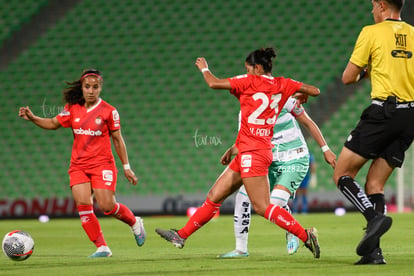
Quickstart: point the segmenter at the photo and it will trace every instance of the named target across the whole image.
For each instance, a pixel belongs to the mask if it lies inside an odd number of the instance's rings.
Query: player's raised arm
[[[213,75],[209,69],[208,66],[207,62],[204,57],[198,57],[196,60],[195,64],[200,71],[203,75],[206,82],[209,86],[210,88],[215,89],[231,89],[231,87],[230,83],[228,79],[220,79]]]
[[[44,129],[53,130],[57,129],[61,126],[56,117],[52,118],[44,118],[34,115],[34,113],[30,110],[29,106],[25,106],[27,107],[20,107],[19,110],[19,116],[27,120],[32,122],[36,125]]]
[[[303,83],[303,84],[299,90],[297,91],[314,97],[319,95],[320,93],[320,89],[315,86],[309,84]]]
[[[320,93],[320,89],[315,86],[309,84],[303,83],[300,89],[295,93],[294,93],[293,97],[297,98],[300,104],[306,103],[308,99],[308,96],[312,96],[314,97],[319,95]]]

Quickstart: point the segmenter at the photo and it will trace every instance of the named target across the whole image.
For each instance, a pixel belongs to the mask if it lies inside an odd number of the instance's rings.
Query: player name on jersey
[[[268,128],[252,128],[251,126],[250,130],[251,134],[253,134],[255,136],[265,137],[266,136],[271,136],[271,130]]]

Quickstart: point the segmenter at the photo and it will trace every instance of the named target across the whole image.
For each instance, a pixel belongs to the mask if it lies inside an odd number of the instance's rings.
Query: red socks
[[[196,212],[192,215],[184,227],[178,231],[178,235],[183,238],[185,239],[187,238],[196,231],[213,218],[213,217],[219,210],[221,204],[214,203],[212,202],[207,198],[206,200],[201,207],[198,208]]]
[[[124,205],[120,203],[117,203],[113,209],[109,212],[104,212],[105,215],[111,215],[116,218],[124,222],[130,226],[132,226],[135,224],[136,220],[136,219],[134,215],[130,209]]]
[[[107,245],[102,232],[98,219],[94,213],[92,205],[78,205],[77,208],[82,224],[84,230],[91,241],[98,247]],[[111,215],[116,218],[126,223],[130,226],[134,225],[136,221],[135,217],[131,210],[124,205],[119,203],[117,203],[113,209],[109,212],[103,214],[107,215]]]
[[[102,232],[101,229],[99,222],[94,213],[92,205],[78,205],[77,208],[82,224],[82,226],[84,230],[89,238],[96,246],[96,247],[105,246],[107,245]]]
[[[264,217],[270,221],[274,223],[280,227],[295,235],[304,242],[306,242],[308,238],[307,234],[305,230],[293,217],[289,212],[279,206],[270,204],[266,210]],[[220,208],[221,204],[213,203],[207,198],[203,204],[190,218],[184,227],[178,231],[178,235],[183,238],[186,239],[210,220]]]
[[[304,242],[308,239],[307,234],[305,230],[288,211],[281,207],[276,205],[270,204],[266,209],[264,217],[273,223],[293,234]]]
[[[295,235],[304,242],[308,239],[307,234],[305,230],[293,217],[289,212],[279,206],[270,204],[266,210],[264,217],[270,221],[274,223],[280,227]],[[213,203],[207,198],[203,204],[190,218],[184,227],[178,231],[178,235],[183,238],[186,239],[210,220],[220,208],[221,204]]]

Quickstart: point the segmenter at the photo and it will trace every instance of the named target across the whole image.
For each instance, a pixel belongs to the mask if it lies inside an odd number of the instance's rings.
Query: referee
[[[404,160],[404,154],[412,142],[414,135],[414,36],[414,27],[401,20],[400,14],[405,0],[372,0],[372,13],[376,24],[364,27],[360,33],[349,61],[343,73],[342,80],[344,84],[354,83],[364,78],[370,78],[372,88],[371,95],[372,103],[363,111],[358,124],[348,137],[340,154],[334,172],[333,178],[338,188],[344,195],[363,215],[367,221],[367,227],[365,233],[356,250],[357,254],[363,257],[354,264],[385,264],[379,242],[382,235],[391,227],[392,219],[386,215],[386,208],[384,196],[384,186],[395,167],[401,167]],[[368,160],[372,160],[366,177],[365,190],[354,179],[361,168]]]

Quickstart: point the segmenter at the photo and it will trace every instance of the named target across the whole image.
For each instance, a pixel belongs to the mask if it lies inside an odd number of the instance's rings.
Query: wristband
[[[130,170],[131,168],[129,163],[125,164],[123,164],[123,169],[126,170]]]
[[[203,73],[207,71],[210,71],[209,68],[204,68],[202,69],[201,70],[202,74]]]
[[[329,151],[327,150],[331,150],[330,149],[328,145],[325,145],[321,147],[321,150],[324,152]]]
[[[357,81],[361,81],[364,77],[365,79],[365,77],[367,73],[366,69],[364,69],[359,73],[359,77]]]

